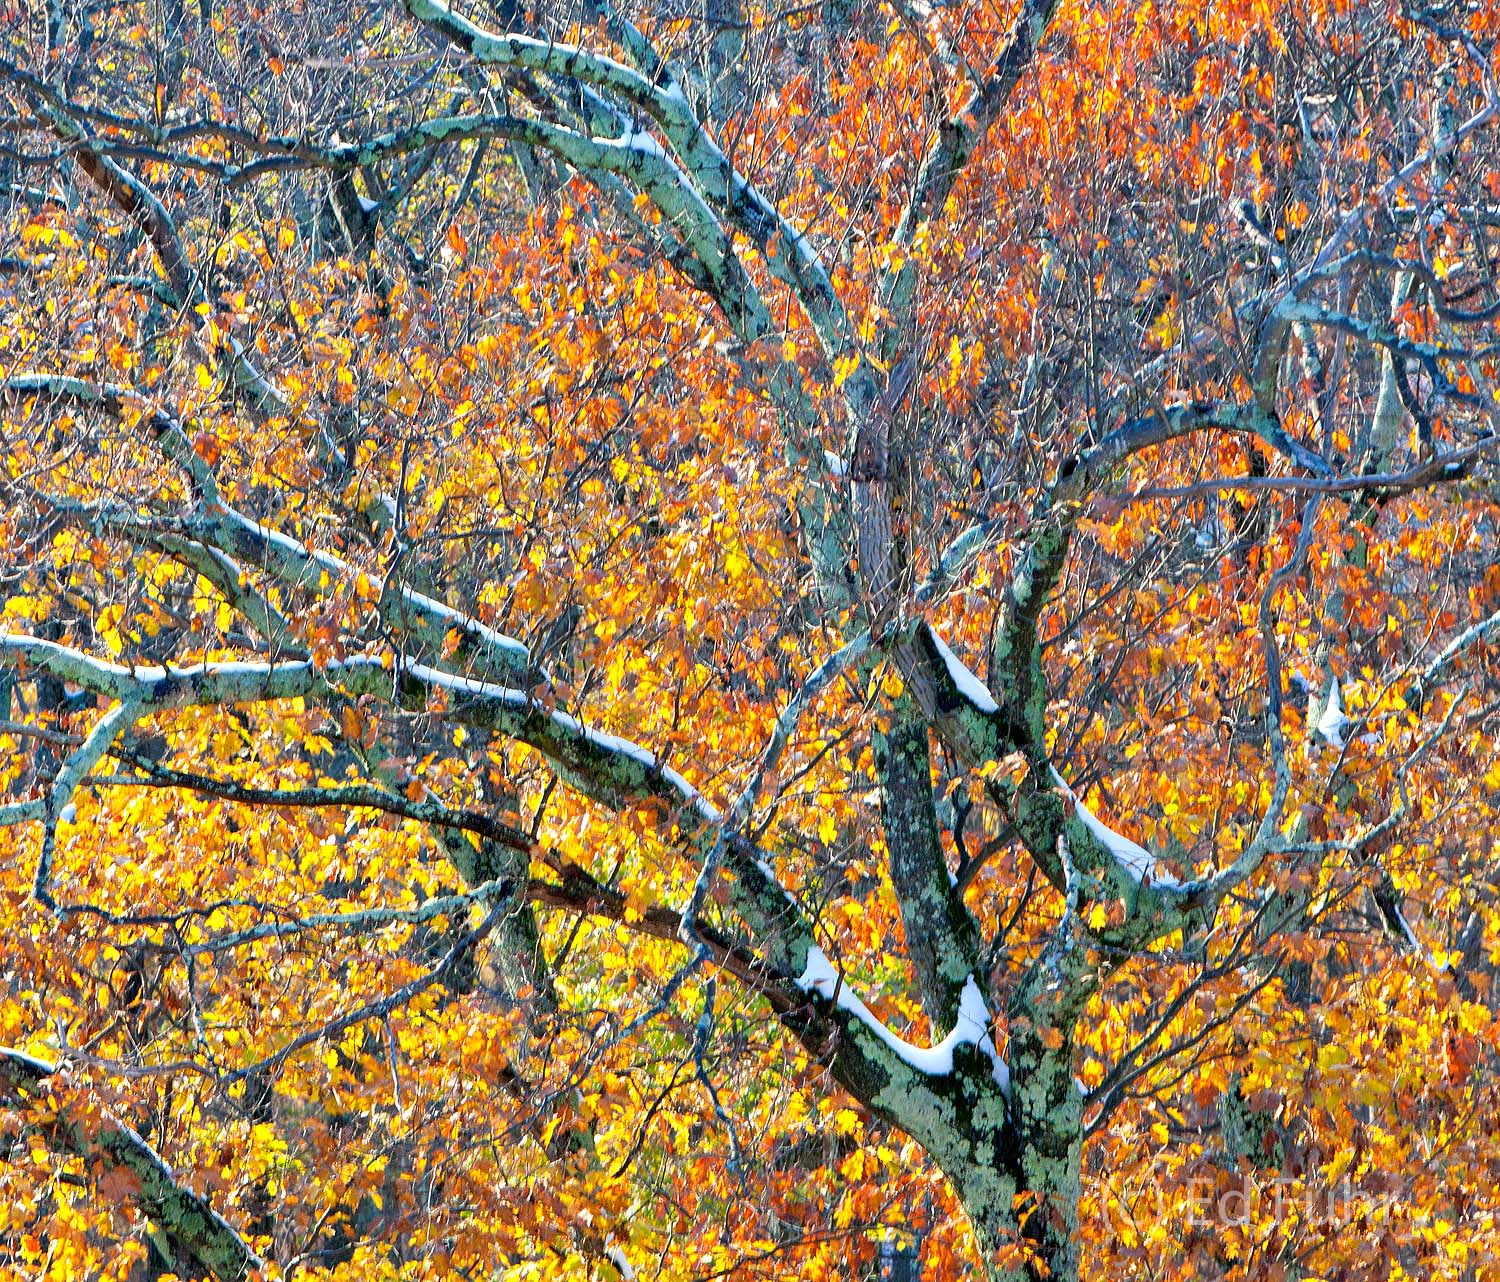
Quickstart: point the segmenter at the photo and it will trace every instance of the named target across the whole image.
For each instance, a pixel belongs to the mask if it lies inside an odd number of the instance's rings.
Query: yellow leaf
[[[101,612],[95,626],[96,633],[113,656],[119,656],[123,650],[123,640],[120,634],[119,626],[124,610],[123,605],[116,604],[105,607]]]

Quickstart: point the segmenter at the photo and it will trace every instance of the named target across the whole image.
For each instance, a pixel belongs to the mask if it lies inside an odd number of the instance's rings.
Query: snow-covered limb
[[[414,20],[432,28],[481,63],[519,68],[573,78],[602,89],[654,117],[663,114],[667,106],[667,93],[624,63],[575,45],[508,32],[490,33],[456,12],[443,0],[405,0],[406,11]]]
[[[1423,946],[1401,908],[1397,906],[1394,911],[1397,926],[1408,950],[1420,956],[1431,970],[1439,974],[1444,973],[1451,969],[1448,960],[1439,961]]]
[[[359,693],[380,693],[382,682],[388,695],[391,682],[390,664],[377,657],[356,657],[319,668],[309,661],[286,663],[228,661],[178,667],[147,665],[132,667],[114,663],[45,639],[22,634],[0,634],[0,668],[34,667],[107,698],[139,704],[138,716],[162,708],[257,702],[302,696],[343,686]]]
[[[980,711],[987,714],[999,711],[999,706],[991,693],[973,672],[963,664],[935,630],[929,629],[931,639],[947,670],[949,676],[958,692]]]
[[[816,993],[853,1017],[912,1069],[928,1077],[948,1076],[954,1071],[954,1053],[960,1046],[977,1046],[991,1063],[993,1079],[1008,1095],[1010,1084],[1008,1067],[999,1055],[989,1031],[991,1016],[977,982],[971,974],[965,982],[954,1027],[942,1041],[930,1047],[922,1048],[904,1040],[887,1027],[853,991],[835,969],[821,948],[814,946],[808,950],[806,968],[795,982],[804,992]]]
[[[7,803],[0,806],[0,827],[15,826],[44,819],[46,815],[46,803],[44,799],[37,798],[29,801]]]
[[[262,525],[224,503],[212,472],[195,451],[181,422],[131,389],[59,375],[20,372],[0,381],[0,390],[15,395],[32,395],[100,409],[120,419],[138,414],[167,459],[187,471],[199,500],[200,516],[174,526],[201,546],[194,550],[170,528],[119,513],[101,512],[111,526],[128,537],[144,538],[156,546],[172,540],[171,555],[184,557],[205,573],[201,560],[216,553],[256,564],[285,584],[327,597],[354,582],[356,569],[332,553],[311,550],[300,540]],[[423,644],[437,651],[450,631],[456,631],[463,641],[457,658],[478,665],[486,676],[517,680],[529,669],[529,653],[524,645],[487,627],[481,622],[416,591],[371,574],[383,620],[393,628],[415,633]],[[229,602],[242,610],[262,634],[272,634],[285,622],[260,598],[242,588],[236,591],[228,586],[239,568],[230,562],[217,573],[207,566],[207,577],[221,584]]]
[[[72,798],[91,770],[107,754],[121,734],[139,718],[143,709],[139,698],[125,696],[100,718],[83,742],[66,760],[58,771],[47,798],[0,807],[0,826],[11,826],[41,820],[46,826],[34,875],[33,896],[48,908],[57,907],[49,889],[58,823],[75,823],[77,811]],[[0,666],[4,666],[5,653],[0,649]],[[11,638],[0,636],[0,647]]]
[[[1340,683],[1336,675],[1331,677],[1326,701],[1316,727],[1317,733],[1336,749],[1343,749],[1345,745],[1345,736],[1348,730],[1355,722],[1345,714],[1342,702]]]
[[[238,1282],[266,1265],[241,1235],[204,1199],[178,1181],[171,1167],[134,1129],[106,1113],[89,1122],[75,1121],[66,1109],[59,1109],[49,1097],[56,1066],[17,1049],[0,1047],[0,1091],[9,1110],[19,1103],[21,1117],[31,1117],[34,1131],[50,1147],[65,1155],[85,1158],[90,1172],[99,1167],[128,1174],[129,1181],[121,1187],[129,1188],[131,1200],[207,1273],[223,1282]]]
[[[1430,686],[1457,657],[1468,647],[1486,639],[1492,634],[1500,632],[1500,611],[1496,611],[1456,636],[1424,670],[1421,677],[1422,688]]]
[[[234,610],[240,613],[259,636],[270,645],[286,651],[295,648],[290,636],[290,623],[265,595],[256,590],[250,577],[234,559],[215,546],[170,534],[146,535],[162,551],[195,571],[215,587]]]
[[[652,751],[626,738],[586,727],[571,714],[541,709],[530,693],[413,663],[402,670],[404,675],[424,685],[443,689],[456,698],[449,712],[458,720],[489,726],[525,742],[543,754],[561,775],[586,795],[615,806],[652,796],[669,800],[707,825],[719,824],[721,812],[679,773],[661,762]]]
[[[1336,675],[1331,675],[1326,698],[1320,710],[1315,698],[1310,695],[1308,736],[1310,741],[1319,741],[1341,752],[1348,746],[1350,731],[1362,723],[1348,716],[1343,703],[1341,685]],[[1358,742],[1367,745],[1380,743],[1380,735],[1372,732],[1359,736]],[[1303,677],[1293,676],[1293,686],[1299,685],[1311,692],[1311,687]],[[1318,713],[1315,725],[1311,720],[1314,712]],[[1313,743],[1309,742],[1308,751],[1312,751]]]
[[[115,534],[138,548],[149,549],[173,558],[210,582],[258,635],[292,658],[302,657],[289,640],[290,623],[256,588],[250,576],[236,560],[211,541],[181,534],[184,523],[154,520],[120,504],[85,503],[48,496],[43,500],[54,512],[94,532]]]
[[[644,193],[661,214],[668,260],[694,285],[712,298],[740,343],[750,345],[775,333],[771,312],[735,250],[730,228],[739,230],[761,250],[771,273],[790,285],[810,319],[830,365],[861,351],[858,337],[828,271],[805,233],[777,211],[773,202],[741,175],[699,120],[670,67],[632,25],[606,4],[597,11],[637,68],[574,45],[510,32],[492,33],[457,13],[443,0],[403,0],[408,14],[484,64],[524,68],[581,85],[583,99],[593,104],[574,129],[531,118],[508,120],[500,132],[514,141],[548,151],[603,188],[619,183]],[[845,543],[841,512],[818,497],[822,458],[818,438],[822,415],[795,364],[775,361],[767,381],[764,352],[745,364],[747,372],[785,412],[783,424],[792,454],[812,476],[814,493],[800,504],[818,577],[833,598],[847,590]],[[877,402],[879,384],[868,361],[858,360],[842,391],[856,418],[867,416]],[[648,123],[672,150],[671,156],[641,124]],[[612,139],[591,136],[620,129]]]
[[[453,720],[499,731],[539,750],[579,791],[613,806],[658,796],[694,814],[705,824],[718,823],[720,813],[679,772],[664,765],[648,749],[620,737],[588,728],[566,713],[546,711],[528,692],[418,664],[398,667],[391,656],[357,656],[320,665],[313,662],[222,662],[182,667],[142,666],[131,669],[43,639],[24,635],[0,635],[0,668],[31,666],[132,706],[134,717],[165,708],[260,702],[344,691],[404,705],[424,706],[429,691],[442,690],[450,697]]]
[[[436,653],[440,651],[450,631],[461,639],[451,661],[468,663],[488,679],[521,680],[529,675],[530,655],[524,644],[433,598],[378,574],[369,574],[369,579],[383,622],[397,631],[405,632]],[[284,583],[327,597],[355,582],[358,572],[349,563],[327,551],[309,549],[302,541],[265,526],[232,509],[224,509],[192,524],[192,532],[199,538],[261,567]]]
[[[133,389],[108,383],[98,383],[66,375],[35,372],[16,372],[0,380],[0,393],[16,396],[33,396],[46,400],[65,400],[84,407],[96,407],[123,421],[134,414],[138,422],[148,430],[165,457],[187,473],[196,492],[207,505],[219,503],[218,485],[210,468],[197,453],[182,426],[175,418]]]
[[[748,280],[702,190],[649,134],[637,128],[617,139],[596,138],[538,120],[513,117],[498,134],[551,152],[585,173],[603,171],[633,180],[650,197],[709,276],[710,287],[731,321],[749,319],[742,336],[752,340],[771,332],[771,318]],[[439,33],[483,63],[521,68],[582,81],[627,105],[635,119],[644,116],[655,123],[701,182],[705,166],[694,162],[688,149],[697,139],[711,146],[681,93],[653,83],[629,66],[581,47],[514,33],[489,33],[438,0],[404,0],[409,16]],[[729,174],[726,159],[713,147]]]
[[[668,217],[675,217],[670,205],[698,204],[707,218],[693,217],[695,232],[684,238],[701,258],[708,227],[722,231],[712,206],[765,253],[769,272],[791,287],[812,322],[824,354],[830,363],[860,350],[857,335],[827,269],[805,232],[782,215],[766,195],[740,173],[694,112],[673,73],[628,23],[610,22],[632,55],[652,66],[651,78],[613,59],[576,46],[512,33],[489,33],[453,11],[442,0],[405,0],[406,11],[482,61],[576,78],[621,101],[653,122],[681,161],[679,166],[651,139],[664,171],[643,187]],[[880,388],[867,362],[861,362],[845,383],[845,396],[864,413],[873,408]],[[599,159],[568,154],[579,147],[535,141],[583,169],[612,169]],[[749,326],[736,325],[744,338],[753,339],[770,333],[770,317],[762,305],[756,307]],[[642,168],[613,168],[612,172],[643,178]],[[650,137],[637,131],[621,142],[635,150],[635,139]],[[666,182],[678,188],[674,196],[665,190]]]
[[[604,1254],[617,1271],[622,1282],[634,1282],[637,1276],[624,1251],[615,1241],[609,1240],[604,1247]]]
[[[1054,784],[1073,802],[1078,819],[1099,844],[1112,856],[1115,861],[1136,883],[1161,888],[1179,888],[1182,883],[1174,877],[1161,871],[1154,856],[1139,844],[1109,828],[1096,817],[1068,786],[1056,769],[1052,766],[1051,773]]]

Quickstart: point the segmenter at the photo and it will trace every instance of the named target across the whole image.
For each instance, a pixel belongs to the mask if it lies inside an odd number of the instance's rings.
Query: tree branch
[[[223,1282],[239,1282],[266,1265],[245,1240],[210,1204],[178,1181],[172,1169],[134,1129],[105,1113],[95,1115],[59,1097],[58,1067],[15,1049],[0,1048],[0,1085],[10,1097],[6,1105],[33,1119],[30,1124],[55,1150],[85,1159],[93,1168],[124,1175],[134,1184],[132,1198],[147,1217],[158,1224],[204,1271]]]

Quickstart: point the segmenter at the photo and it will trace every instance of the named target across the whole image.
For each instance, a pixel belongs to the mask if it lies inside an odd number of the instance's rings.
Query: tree
[[[1495,7],[1263,3],[671,5],[450,8],[434,0],[266,8],[205,2],[13,10],[5,42],[3,436],[4,956],[0,1250],[22,1272],[59,1276],[841,1275],[915,1242],[930,1276],[1479,1276],[1495,1240],[1495,794],[1497,232]]]

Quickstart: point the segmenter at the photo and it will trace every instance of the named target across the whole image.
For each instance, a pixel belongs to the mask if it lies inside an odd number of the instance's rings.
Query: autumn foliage
[[[828,0],[822,5],[387,1],[0,4],[0,1274],[50,1279],[1362,1278],[1500,1278],[1500,992],[1500,489],[1500,3],[1363,0]]]

